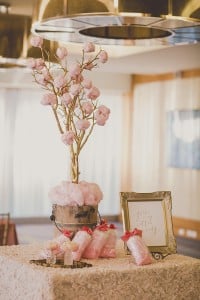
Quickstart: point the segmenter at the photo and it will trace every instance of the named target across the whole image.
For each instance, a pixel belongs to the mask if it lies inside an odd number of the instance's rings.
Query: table
[[[17,236],[16,227],[15,223],[14,223],[11,221],[9,221],[8,228],[7,244],[8,245],[18,245],[18,240]],[[0,226],[5,226],[5,223],[4,222],[0,222]]]
[[[117,258],[113,259],[83,260],[93,264],[91,268],[75,269],[69,269],[53,268],[34,265],[29,263],[29,260],[38,258],[38,254],[42,248],[41,244],[10,246],[4,246],[0,247],[0,299],[3,300],[68,300],[85,299],[96,300],[162,300],[200,300],[200,260],[176,254],[170,255],[161,261],[154,261],[153,264],[145,266],[136,266],[133,262],[132,256],[124,254],[123,245],[119,240],[117,251]]]

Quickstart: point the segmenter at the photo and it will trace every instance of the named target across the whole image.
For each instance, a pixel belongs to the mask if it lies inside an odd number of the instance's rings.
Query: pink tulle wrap
[[[120,237],[126,242],[126,244],[131,253],[134,258],[136,265],[141,266],[139,265],[144,265],[151,264],[152,262],[152,258],[148,248],[142,238],[142,231],[137,229],[134,229],[133,232],[129,232],[127,231],[124,236]]]
[[[83,229],[78,231],[75,235],[73,239],[73,240],[78,246],[78,247],[77,251],[73,252],[72,253],[73,260],[78,261],[80,260],[84,251],[91,241],[92,237],[91,236],[92,232],[93,231],[88,228],[83,228]]]
[[[62,205],[60,206],[68,205],[72,206],[95,205],[93,206],[98,205],[98,203],[102,200],[103,196],[103,195],[98,185],[94,183],[90,183],[83,181],[79,182],[78,184],[67,181],[62,181],[59,185],[52,188],[49,193],[49,197],[53,204]]]
[[[111,225],[108,225],[108,237],[106,242],[104,246],[101,251],[100,256],[100,257],[107,258],[115,258],[116,256],[116,251],[117,237],[117,233],[116,228],[113,224],[109,224]]]
[[[92,239],[91,241],[85,250],[82,257],[84,258],[91,259],[96,259],[99,257],[102,250],[105,245],[108,238],[108,231],[107,226],[102,225],[98,225],[93,232]]]

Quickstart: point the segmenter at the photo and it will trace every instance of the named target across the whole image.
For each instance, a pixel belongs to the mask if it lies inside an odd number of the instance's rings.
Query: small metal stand
[[[165,258],[167,255],[168,257],[168,254],[164,254],[159,252],[151,252],[152,255],[155,260],[161,260]]]
[[[64,265],[64,260],[56,260],[56,263],[54,264],[48,263],[47,264],[46,259],[39,259],[37,260],[30,260],[29,262],[32,264],[34,264],[46,267],[61,268],[68,268],[74,269],[79,268],[92,267],[92,264],[87,263],[82,261],[73,261],[73,264],[71,265]]]

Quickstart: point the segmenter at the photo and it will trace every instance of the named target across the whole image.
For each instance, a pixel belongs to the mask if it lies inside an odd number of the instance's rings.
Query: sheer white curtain
[[[133,100],[133,119],[132,126],[133,130],[132,137],[132,179],[131,190],[137,192],[151,192],[159,190],[172,191],[173,203],[173,214],[176,216],[200,220],[200,203],[199,199],[200,189],[200,153],[200,78],[178,78],[176,79],[135,85]],[[175,141],[169,133],[170,126],[169,121],[170,114],[177,116],[186,115],[184,122],[179,123],[179,133]],[[175,158],[175,164],[169,160],[170,151],[174,152]],[[190,166],[189,157],[195,157],[195,165]],[[179,164],[180,156],[183,151],[188,151],[187,155],[183,152],[184,160]],[[183,141],[187,135],[187,140]]]
[[[0,211],[10,211],[13,216],[18,217],[41,216],[49,216],[51,212],[51,206],[48,196],[48,192],[51,187],[58,184],[60,181],[69,179],[69,162],[68,151],[64,144],[60,141],[60,137],[51,109],[40,105],[41,92],[36,89],[0,89],[0,134],[1,138],[0,159]],[[106,104],[111,110],[111,115],[106,126],[96,128],[81,155],[81,179],[98,183],[103,192],[104,196],[100,206],[100,214],[119,214],[120,168],[122,124],[122,92],[118,91],[105,90],[101,92],[101,98],[106,100]]]

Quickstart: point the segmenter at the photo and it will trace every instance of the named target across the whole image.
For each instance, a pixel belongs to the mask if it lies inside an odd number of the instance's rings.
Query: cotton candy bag
[[[126,232],[121,238],[126,244],[131,253],[134,258],[136,265],[140,266],[143,265],[151,264],[152,262],[152,257],[150,253],[148,248],[142,238],[142,231],[136,228],[131,232],[127,231]]]
[[[113,224],[107,225],[108,227],[108,237],[106,242],[104,246],[101,251],[100,256],[100,257],[105,258],[114,258],[116,257],[116,253],[117,235],[116,226]]]
[[[92,238],[91,236],[92,234],[92,230],[89,228],[85,226],[77,232],[76,233],[72,241],[76,243],[78,247],[77,251],[73,251],[72,254],[73,260],[75,261],[79,261],[81,258],[84,251],[89,244]]]
[[[105,245],[108,238],[108,228],[106,224],[100,224],[102,225],[98,225],[93,232],[91,241],[85,250],[83,254],[83,258],[92,259],[96,259],[99,257],[102,250]]]

